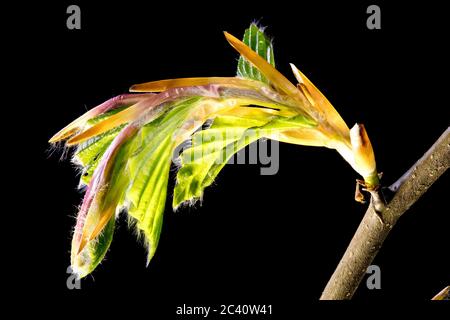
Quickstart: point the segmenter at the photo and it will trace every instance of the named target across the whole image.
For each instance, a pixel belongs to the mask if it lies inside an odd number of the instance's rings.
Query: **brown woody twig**
[[[338,300],[351,299],[369,267],[382,245],[384,241],[398,220],[429,188],[450,166],[450,126],[425,154],[402,176],[393,184],[388,189],[395,193],[389,202],[384,206],[383,196],[380,190],[372,192],[371,202],[355,234],[342,258],[320,297],[321,300]]]

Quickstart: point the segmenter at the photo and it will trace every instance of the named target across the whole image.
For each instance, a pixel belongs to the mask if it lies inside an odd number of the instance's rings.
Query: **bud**
[[[363,124],[355,124],[350,131],[350,137],[352,148],[354,160],[354,167],[357,172],[363,177],[367,187],[372,188],[378,186],[379,182],[378,174],[377,174],[375,158],[372,146],[364,126]]]

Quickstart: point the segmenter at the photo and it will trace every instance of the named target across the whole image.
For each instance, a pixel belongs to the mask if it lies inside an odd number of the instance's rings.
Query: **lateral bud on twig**
[[[363,124],[356,123],[350,131],[350,137],[354,161],[354,168],[365,180],[356,180],[355,200],[362,203],[365,203],[364,196],[360,188],[362,185],[362,190],[365,191],[370,192],[372,196],[372,203],[376,211],[380,212],[384,207],[385,203],[382,196],[379,192],[380,180],[381,175],[378,174],[376,167],[375,155],[368,135]]]
[[[365,187],[369,190],[375,188],[379,185],[379,179],[376,167],[375,155],[369,138],[367,133],[363,124],[356,123],[350,131],[350,137],[354,159],[354,163],[356,171],[364,178]]]

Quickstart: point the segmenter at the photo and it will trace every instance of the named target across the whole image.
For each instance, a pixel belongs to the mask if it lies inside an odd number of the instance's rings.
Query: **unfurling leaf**
[[[51,144],[65,139],[66,146],[77,146],[72,160],[83,169],[79,185],[87,187],[78,215],[72,242],[71,258],[72,270],[82,277],[92,272],[105,256],[113,237],[114,227],[120,212],[127,214],[140,235],[144,237],[148,250],[147,262],[154,256],[161,232],[171,166],[173,158],[178,167],[172,205],[173,209],[186,202],[190,203],[203,196],[204,189],[211,185],[222,169],[232,156],[249,144],[261,138],[275,139],[283,142],[302,145],[327,147],[337,150],[356,171],[363,176],[368,186],[376,187],[378,179],[372,147],[363,126],[358,126],[350,131],[345,122],[331,104],[303,73],[291,64],[291,68],[299,84],[294,85],[275,68],[273,45],[261,28],[252,23],[245,32],[243,42],[225,31],[225,38],[239,53],[237,77],[186,78],[162,80],[133,85],[129,91],[139,93],[122,95],[107,101],[89,111],[71,123],[51,138]],[[174,157],[174,152],[187,140],[191,144]],[[208,128],[203,127],[205,122],[212,123]]]

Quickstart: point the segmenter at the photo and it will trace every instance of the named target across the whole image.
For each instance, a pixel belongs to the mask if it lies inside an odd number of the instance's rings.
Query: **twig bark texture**
[[[342,258],[320,297],[321,300],[340,300],[351,299],[364,276],[368,267],[372,262],[386,238],[398,220],[428,189],[450,166],[450,126],[416,164],[410,169],[389,188],[395,194],[386,206],[375,208],[373,198],[355,234]]]

